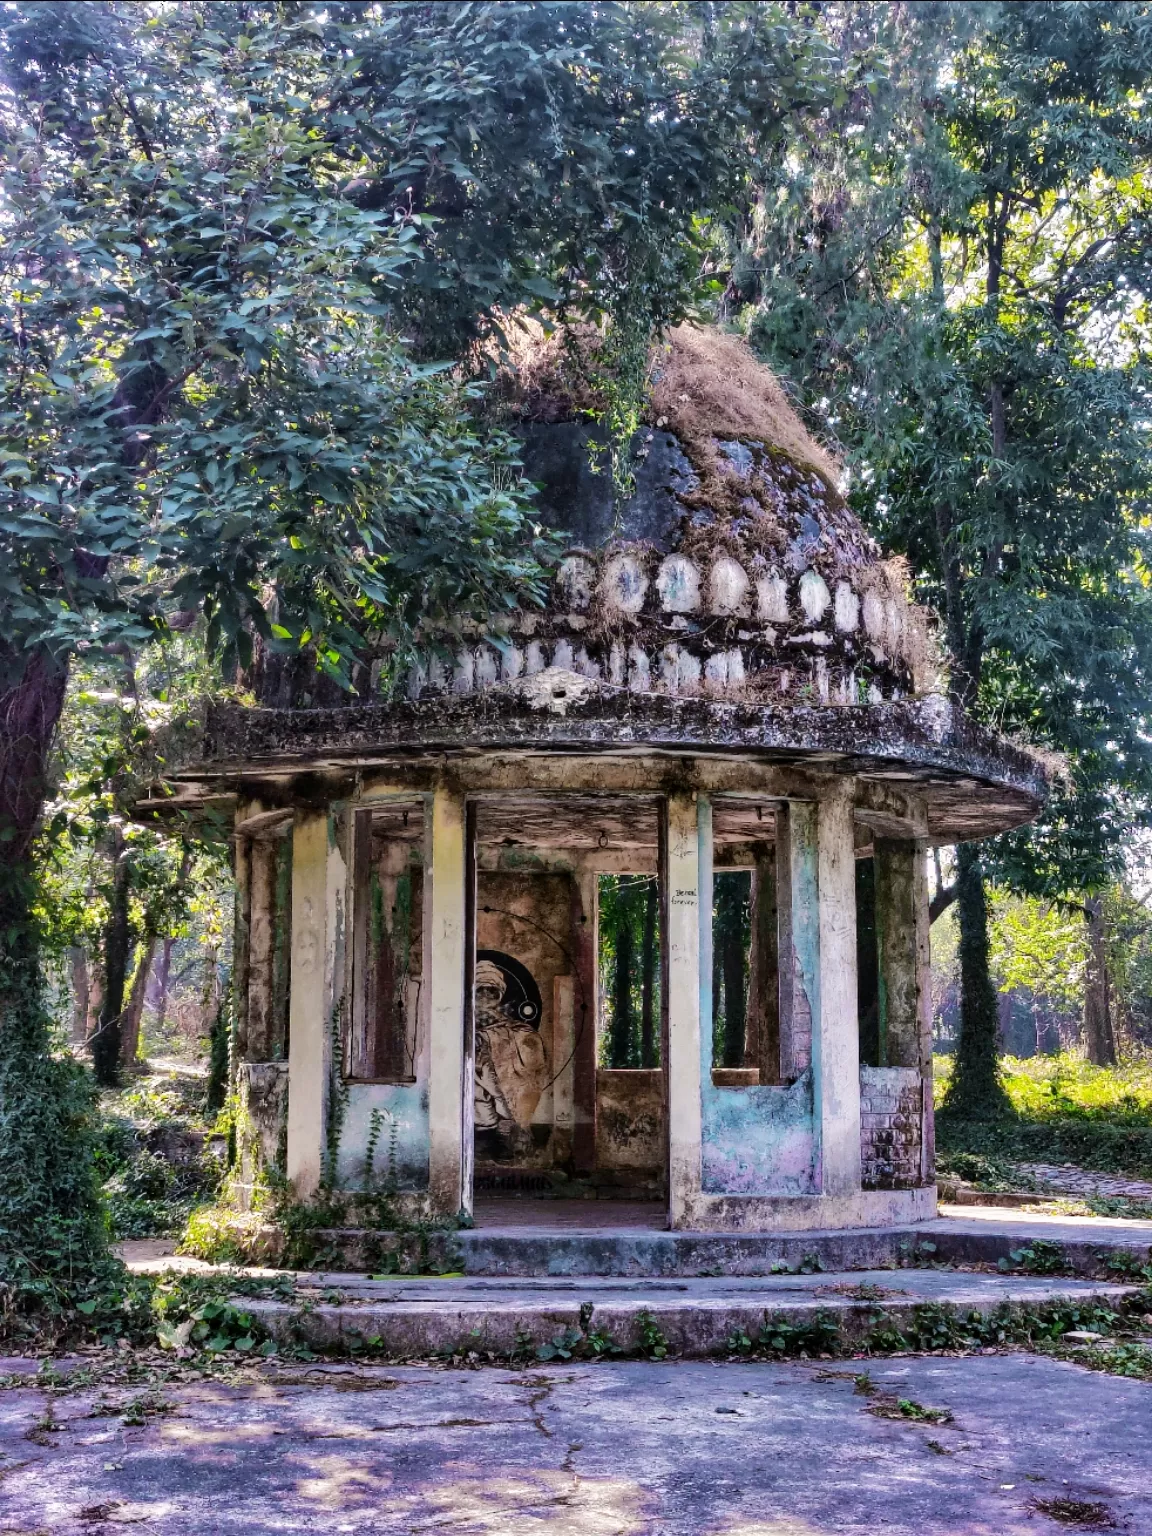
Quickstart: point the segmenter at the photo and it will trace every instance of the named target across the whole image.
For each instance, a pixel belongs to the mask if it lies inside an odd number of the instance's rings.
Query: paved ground
[[[1038,1536],[1076,1528],[1043,1512],[1043,1501],[1072,1501],[1097,1509],[1129,1536],[1152,1533],[1152,1387],[1041,1358],[1008,1356],[882,1359],[868,1366],[880,1399],[855,1392],[852,1364],[605,1363],[514,1372],[320,1366],[270,1370],[243,1386],[169,1386],[142,1424],[122,1422],[128,1392],[66,1395],[51,1404],[32,1386],[0,1394],[0,1532],[78,1536],[131,1526],[157,1536],[247,1536],[251,1533],[450,1533],[454,1536],[796,1536]],[[876,1416],[873,1408],[901,1399],[951,1411],[953,1422],[924,1424]]]
[[[1069,1164],[1019,1163],[1014,1165],[1020,1173],[1033,1180],[1038,1187],[1083,1196],[1095,1195],[1152,1201],[1152,1182],[1103,1173]]]
[[[1120,1243],[1152,1246],[1152,1220],[1093,1216],[1062,1216],[1036,1210],[1017,1210],[989,1207],[951,1206],[941,1203],[937,1221],[922,1224],[917,1230],[924,1233],[947,1235],[968,1231],[999,1232],[1066,1243],[1086,1240],[1103,1244]]]

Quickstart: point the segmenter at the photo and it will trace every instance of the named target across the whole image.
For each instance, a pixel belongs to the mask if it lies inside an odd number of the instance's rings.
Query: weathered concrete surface
[[[1037,1509],[1042,1500],[1061,1498],[1102,1504],[1120,1532],[1152,1531],[1152,1388],[1035,1356],[876,1360],[867,1369],[882,1392],[952,1412],[952,1424],[920,1424],[877,1417],[853,1387],[853,1365],[649,1363],[542,1366],[525,1372],[318,1367],[267,1369],[245,1386],[166,1387],[161,1395],[171,1408],[129,1428],[116,1415],[92,1417],[98,1393],[53,1399],[56,1430],[38,1429],[49,1400],[32,1386],[0,1395],[2,1531],[73,1536],[131,1526],[161,1536],[247,1536],[251,1533],[460,1533],[466,1536],[808,1536],[994,1536],[1045,1536],[1070,1529]]]
[[[490,1276],[514,1277],[765,1275],[777,1264],[793,1270],[815,1256],[825,1272],[850,1272],[890,1266],[917,1255],[934,1263],[993,1264],[1037,1240],[1060,1243],[1067,1268],[1082,1275],[1098,1272],[1102,1255],[1118,1254],[1146,1263],[1152,1253],[1152,1222],[1093,1217],[1054,1218],[1031,1212],[991,1208],[953,1208],[937,1220],[902,1227],[778,1233],[671,1232],[657,1229],[660,1206],[619,1202],[620,1222],[613,1223],[615,1201],[491,1201],[498,1220],[471,1230],[430,1235],[427,1259],[433,1268]],[[413,1235],[334,1230],[317,1234],[343,1268],[378,1267],[389,1249],[417,1256],[420,1241]],[[163,1259],[152,1244],[122,1244],[126,1259],[153,1267]]]
[[[355,768],[415,755],[434,770],[442,764],[442,755],[519,749],[599,752],[648,746],[664,753],[741,753],[763,762],[795,762],[813,753],[845,774],[893,775],[903,789],[915,780],[915,794],[927,807],[929,836],[940,842],[980,836],[1031,820],[1047,793],[1047,779],[1036,759],[958,716],[938,697],[862,706],[773,706],[632,692],[628,689],[554,668],[543,687],[539,676],[522,678],[471,694],[320,710],[269,710],[227,705],[213,706],[206,712],[201,762],[183,768],[171,778],[216,781],[323,765]]]
[[[953,1307],[965,1316],[977,1312],[986,1317],[1007,1303],[1041,1304],[1060,1300],[1108,1306],[1119,1304],[1132,1287],[1067,1279],[913,1270],[879,1270],[852,1274],[677,1279],[597,1279],[394,1278],[377,1280],[330,1274],[316,1277],[314,1290],[292,1302],[256,1298],[244,1303],[278,1341],[322,1349],[371,1343],[393,1359],[481,1351],[507,1355],[529,1343],[536,1348],[581,1323],[629,1351],[639,1348],[645,1323],[656,1325],[674,1353],[691,1359],[725,1354],[735,1333],[757,1337],[767,1315],[798,1328],[834,1316],[844,1337],[857,1340],[883,1329],[900,1329],[914,1322],[916,1309],[927,1303]]]

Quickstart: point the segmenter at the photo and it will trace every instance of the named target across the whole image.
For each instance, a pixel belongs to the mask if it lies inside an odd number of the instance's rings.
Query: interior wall
[[[517,961],[530,974],[540,1001],[539,1020],[527,1021],[517,1017],[509,995],[516,990],[511,977],[506,977],[507,990],[486,1026],[477,1010],[477,1056],[482,1059],[482,1032],[485,1036],[497,1091],[489,1098],[503,1122],[506,1107],[514,1125],[498,1135],[477,1137],[477,1163],[498,1162],[512,1167],[547,1168],[554,1164],[554,1087],[551,1080],[558,1067],[555,1032],[555,980],[573,974],[571,935],[572,876],[562,872],[481,872],[478,876],[476,948],[478,955],[485,951]],[[485,1096],[482,1066],[480,1097]]]

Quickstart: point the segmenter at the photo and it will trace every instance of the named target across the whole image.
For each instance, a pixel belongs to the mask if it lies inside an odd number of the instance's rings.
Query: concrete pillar
[[[249,841],[249,937],[246,1030],[246,1060],[261,1062],[270,1060],[273,1034],[273,973],[276,942],[276,844],[271,838],[258,836]]]
[[[816,809],[819,948],[819,1000],[813,1011],[812,1054],[815,1116],[820,1144],[823,1195],[848,1195],[861,1189],[859,1053],[856,964],[854,831],[851,784],[836,786]]]
[[[932,1014],[930,960],[930,926],[924,845],[908,840],[877,839],[875,843],[876,898],[881,1000],[881,1040],[883,1065],[917,1069],[921,1078],[921,1179],[930,1183],[934,1172],[934,1125],[932,1079]]]
[[[917,973],[918,977],[919,1059],[921,1078],[921,1176],[924,1184],[933,1183],[935,1178],[934,1090],[933,1079],[933,1018],[929,895],[928,876],[925,846],[920,842],[915,859],[913,903],[916,933]]]
[[[576,969],[575,1034],[572,1068],[572,1160],[575,1173],[594,1171],[596,1159],[598,940],[598,873],[582,867],[572,878],[571,923],[572,949]]]
[[[780,978],[779,995],[779,1082],[790,1083],[802,1076],[812,1065],[813,1021],[819,1007],[820,955],[817,814],[815,802],[791,801],[776,810],[776,888]]]
[[[923,858],[915,843],[876,838],[874,846],[874,858],[880,994],[880,1061],[884,1067],[921,1067],[921,1000],[917,890],[923,879]]]
[[[334,999],[332,992],[339,912],[330,889],[329,820],[327,812],[297,812],[293,829],[292,934],[287,1149],[287,1175],[299,1199],[312,1197],[320,1185],[324,1158]]]
[[[573,1156],[574,1096],[574,1057],[577,1040],[576,978],[570,974],[554,977],[553,990],[553,1060],[558,1064],[553,1085],[553,1155],[555,1164],[562,1167],[571,1163]],[[586,1028],[592,1028],[592,1020],[587,1016]]]
[[[247,1025],[250,937],[251,840],[240,831],[244,818],[260,813],[260,802],[242,803],[237,810],[237,832],[234,837],[235,925],[233,942],[234,958],[232,982],[234,1013],[233,1037],[230,1071],[234,1077],[237,1062],[247,1059],[248,1030]]]
[[[466,804],[462,792],[441,783],[432,795],[430,888],[425,888],[425,918],[430,930],[431,965],[429,972],[429,1196],[433,1214],[450,1217],[472,1208],[473,1093],[472,1053],[465,1047],[467,948],[474,938],[468,932]]]
[[[669,1177],[670,1222],[673,1228],[687,1225],[702,1184],[701,1017],[711,1014],[711,964],[703,965],[702,940],[705,928],[709,960],[711,941],[711,902],[705,911],[701,888],[701,848],[706,843],[706,875],[710,876],[711,850],[711,808],[691,793],[670,794],[665,804],[666,980]]]

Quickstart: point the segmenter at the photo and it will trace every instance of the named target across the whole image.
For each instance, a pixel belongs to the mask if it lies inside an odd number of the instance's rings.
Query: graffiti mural
[[[498,950],[477,950],[474,986],[475,1012],[475,1075],[474,1108],[476,1156],[482,1160],[513,1161],[527,1154],[531,1147],[530,1123],[548,1077],[547,1052],[540,1034],[542,1007],[539,989],[530,972],[518,960]]]

